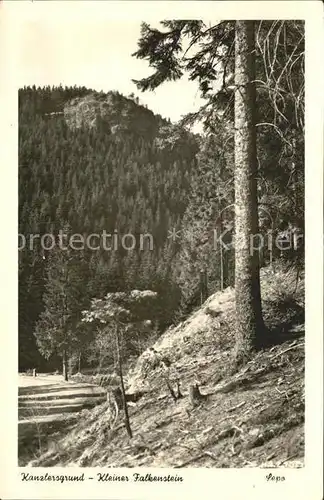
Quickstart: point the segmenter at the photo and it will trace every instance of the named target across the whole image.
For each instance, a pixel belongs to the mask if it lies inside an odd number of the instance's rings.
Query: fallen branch
[[[212,453],[208,451],[206,451],[202,454],[205,455],[211,458],[215,461],[217,461],[217,457]]]
[[[287,458],[279,463],[279,466],[283,465],[285,463],[293,458],[295,458],[298,454],[296,453],[292,455]]]
[[[246,382],[248,382],[253,379],[244,376],[248,370],[249,369],[245,369],[244,371],[240,373],[237,377],[224,384],[217,387],[217,385],[213,392],[208,393],[208,395],[220,393],[225,393],[229,392],[235,388],[240,384]],[[265,368],[261,368],[254,371],[251,371],[251,377],[265,373],[267,369]],[[251,366],[247,368],[251,369]]]
[[[186,461],[181,463],[182,464],[174,465],[173,468],[180,468],[185,467],[193,462],[198,460],[204,457],[204,453],[200,453],[202,454],[196,455],[197,456],[191,458]]]
[[[206,456],[207,456],[217,462],[217,457],[212,453],[208,451],[205,451],[180,464],[172,466],[174,467],[172,468],[181,468],[185,467],[193,462],[194,462],[203,458]]]
[[[303,343],[299,344],[296,344],[278,353],[274,356],[270,358],[272,360],[289,351],[298,347],[304,347],[305,345],[304,341]]]
[[[246,403],[246,401],[244,401],[235,406],[228,409],[227,412],[230,412],[235,410],[245,405]]]

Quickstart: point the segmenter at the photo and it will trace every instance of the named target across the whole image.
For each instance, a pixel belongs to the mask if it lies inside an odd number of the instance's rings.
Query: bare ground
[[[165,384],[166,371],[149,363],[150,351],[144,352],[128,375],[128,392],[145,391],[145,395],[129,408],[133,439],[127,437],[122,414],[113,416],[110,405],[105,403],[91,410],[83,410],[77,422],[72,422],[67,431],[60,432],[49,441],[47,450],[28,464],[36,466],[161,467],[227,467],[282,466],[303,467],[304,447],[304,353],[303,286],[301,282],[295,295],[296,274],[280,269],[274,275],[266,270],[262,272],[263,312],[269,331],[268,347],[254,354],[246,365],[238,369],[233,362],[233,326],[235,318],[234,291],[229,289],[211,296],[202,307],[177,327],[171,328],[154,344],[154,349],[171,363],[167,375],[173,384],[178,379],[181,383],[182,398],[174,403]],[[195,407],[188,398],[188,387],[196,381],[205,397]]]

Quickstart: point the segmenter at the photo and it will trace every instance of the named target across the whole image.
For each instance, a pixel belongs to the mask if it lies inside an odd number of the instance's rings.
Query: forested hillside
[[[127,97],[114,90],[106,93],[78,87],[23,88],[19,93],[19,365],[21,372],[32,368],[47,372],[32,381],[22,375],[24,390],[20,390],[20,463],[27,463],[38,446],[37,458],[31,465],[95,465],[126,466],[143,465],[184,467],[203,461],[218,467],[247,466],[277,458],[277,465],[303,456],[304,380],[304,25],[298,21],[218,21],[208,27],[203,21],[166,20],[157,29],[143,22],[137,48],[132,56],[147,61],[154,73],[134,82],[140,91],[154,90],[167,81],[180,80],[185,73],[195,82],[205,105],[175,123],[148,110],[133,93]],[[41,442],[54,433],[44,455]],[[194,134],[192,125],[199,120],[203,132]],[[96,411],[87,410],[102,402],[106,395],[107,401]]]
[[[73,252],[75,261],[74,272],[82,297],[74,309],[74,328],[77,324],[80,311],[88,305],[91,298],[104,296],[108,292],[138,288],[150,288],[159,291],[161,299],[161,319],[158,328],[165,326],[171,321],[180,299],[179,288],[172,276],[171,264],[175,256],[175,249],[168,237],[168,230],[179,229],[188,201],[192,176],[197,164],[198,138],[154,114],[131,98],[127,98],[116,92],[98,93],[82,88],[24,88],[19,91],[19,233],[26,237],[26,247],[19,252],[19,334],[20,368],[25,369],[40,363],[33,334],[36,322],[44,308],[44,293],[47,284],[49,268],[63,267],[56,252],[42,250],[39,238],[34,240],[34,249],[29,248],[30,234],[57,234],[61,230],[68,235],[78,233],[88,235],[105,231],[117,237],[112,250],[92,250],[88,248]],[[137,239],[134,251],[122,249],[121,238],[130,233]],[[139,237],[148,233],[153,237],[151,248],[141,248]],[[98,119],[96,106],[104,106],[104,112]],[[61,258],[66,261],[69,257],[62,252]],[[127,249],[133,243],[125,241]],[[99,245],[96,239],[91,246]]]

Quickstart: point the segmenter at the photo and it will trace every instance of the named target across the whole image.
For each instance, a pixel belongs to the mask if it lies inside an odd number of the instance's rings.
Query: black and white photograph
[[[92,467],[109,482],[182,482],[185,469],[265,469],[263,482],[284,482],[286,471],[305,469],[305,345],[312,332],[305,328],[305,285],[308,269],[305,265],[305,187],[307,180],[305,165],[305,89],[307,74],[305,21],[298,16],[286,18],[273,11],[273,18],[238,18],[233,14],[218,20],[217,10],[204,7],[201,18],[160,13],[145,15],[144,1],[136,17],[72,18],[79,2],[53,2],[61,16],[43,18],[31,15],[21,26],[19,51],[21,64],[16,98],[18,102],[18,208],[18,313],[17,462],[25,482],[34,481],[42,467],[55,483],[55,468],[78,468],[78,475]],[[46,2],[32,2],[30,12],[37,9]],[[65,8],[71,13],[63,20]]]

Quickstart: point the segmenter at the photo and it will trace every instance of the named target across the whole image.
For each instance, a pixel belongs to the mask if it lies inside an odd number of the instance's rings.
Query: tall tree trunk
[[[221,274],[221,291],[222,291],[229,286],[229,278],[228,274],[229,266],[229,248],[231,243],[230,234],[226,231],[224,232],[223,220],[223,216],[221,213],[220,228],[221,235],[220,248]]]
[[[117,357],[117,361],[120,379],[121,387],[122,401],[124,413],[125,421],[125,426],[128,434],[131,439],[132,437],[132,432],[130,424],[128,409],[127,401],[126,399],[124,382],[123,377],[122,366],[122,362],[121,358],[119,332],[118,325],[116,325],[115,336],[116,334],[116,343]]]
[[[78,361],[78,373],[81,373],[81,352],[79,352]]]
[[[264,265],[264,246],[262,246],[264,245],[260,246],[259,251],[258,249],[259,253],[259,265],[261,269]]]
[[[207,271],[205,268],[200,270],[200,289],[201,305],[207,300],[208,296],[208,284]]]
[[[244,359],[251,349],[262,344],[264,329],[262,315],[260,289],[259,260],[258,250],[252,250],[251,239],[258,231],[257,170],[255,117],[256,105],[255,76],[255,27],[253,21],[236,21],[235,48],[235,276],[237,353],[238,357]]]
[[[224,266],[223,249],[222,242],[220,242],[220,290],[223,291],[224,289]]]
[[[63,377],[65,381],[68,381],[68,359],[66,350],[63,351],[63,357],[62,355],[63,361]]]

